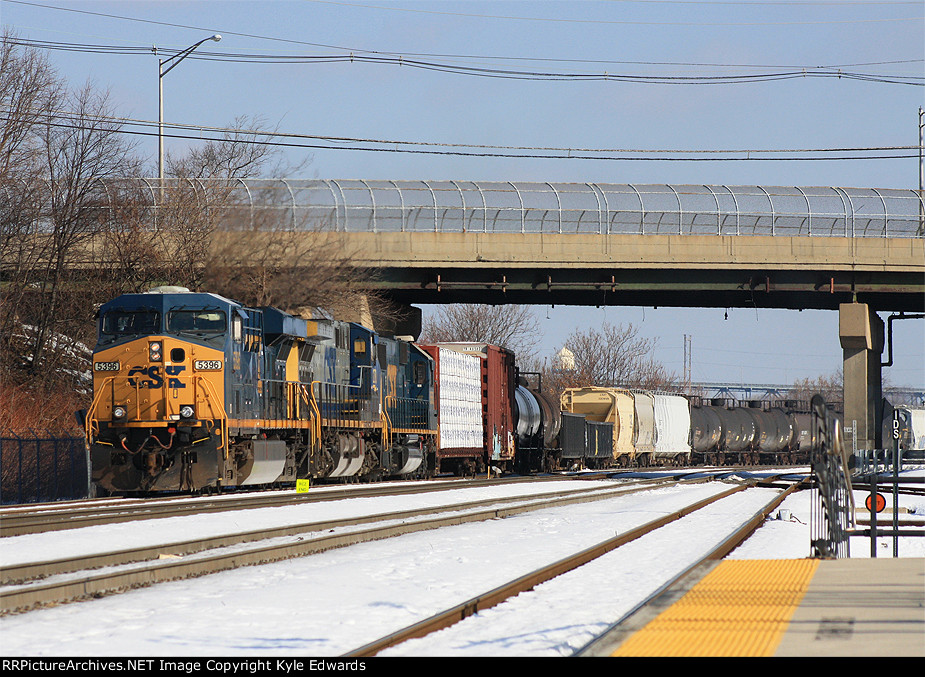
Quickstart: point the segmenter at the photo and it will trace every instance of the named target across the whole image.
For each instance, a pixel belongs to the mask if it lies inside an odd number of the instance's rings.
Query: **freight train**
[[[545,397],[518,385],[513,353],[500,347],[480,343],[423,345],[404,339],[379,335],[362,325],[325,318],[305,320],[269,307],[253,309],[215,294],[191,292],[182,288],[158,288],[147,293],[121,295],[98,310],[98,338],[93,354],[94,396],[84,419],[94,484],[110,492],[200,491],[213,488],[288,483],[307,478],[427,477],[437,473],[472,474],[494,468],[506,473],[530,465],[530,451],[519,453],[541,426],[528,413],[554,409]],[[559,431],[546,431],[549,440]]]
[[[806,463],[815,442],[808,403],[785,401],[773,405],[767,401],[738,402],[725,399],[712,400],[669,393],[606,387],[567,388],[561,398],[562,408],[570,414],[564,421],[560,453],[564,462],[580,462],[590,467],[710,464]],[[586,419],[585,448],[581,441],[581,416]]]
[[[109,492],[205,491],[227,487],[278,485],[309,478],[360,479],[427,477],[443,473],[463,475],[492,471],[528,473],[580,466],[600,467],[705,462],[801,461],[812,442],[796,411],[695,400],[674,394],[606,388],[571,389],[555,400],[518,371],[512,351],[485,343],[420,344],[407,337],[383,336],[361,325],[327,318],[303,319],[270,307],[251,308],[217,295],[170,287],[116,297],[98,310],[98,339],[93,354],[94,395],[84,419],[94,484]]]

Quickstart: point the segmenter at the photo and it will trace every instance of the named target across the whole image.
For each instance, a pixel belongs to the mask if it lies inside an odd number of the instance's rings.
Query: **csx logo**
[[[166,374],[162,375],[160,365],[152,365],[150,366],[140,366],[132,367],[129,371],[127,380],[127,384],[132,387],[155,389],[163,387],[164,378],[167,378],[167,384],[169,388],[176,389],[186,388],[186,384],[176,377],[187,368],[183,365],[169,365],[164,367]],[[138,375],[147,376],[146,380],[137,380],[133,377]]]

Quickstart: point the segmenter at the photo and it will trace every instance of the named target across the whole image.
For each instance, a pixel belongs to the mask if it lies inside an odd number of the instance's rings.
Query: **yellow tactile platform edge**
[[[773,655],[787,629],[789,622],[802,599],[818,566],[818,560],[727,560],[722,562],[679,600],[623,643],[612,656],[708,656],[712,657],[741,656],[757,657]]]

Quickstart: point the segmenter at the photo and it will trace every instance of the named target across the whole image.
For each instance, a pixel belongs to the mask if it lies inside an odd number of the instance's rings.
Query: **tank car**
[[[517,439],[517,453],[515,468],[519,473],[546,472],[560,467],[561,453],[559,438],[562,422],[562,413],[558,402],[543,391],[540,374],[532,372],[518,372],[518,385],[515,392],[515,415]]]
[[[263,485],[310,477],[360,477],[425,472],[434,465],[423,458],[433,450],[437,422],[433,399],[433,365],[428,356],[406,344],[384,342],[377,334],[359,325],[322,318],[306,321],[273,308],[251,308],[214,294],[196,293],[180,288],[160,288],[147,293],[123,295],[103,305],[98,312],[98,339],[93,355],[94,397],[85,419],[94,483],[113,492],[191,491],[232,486]]]
[[[791,445],[795,432],[795,427],[792,420],[778,407],[774,406],[768,401],[750,401],[743,408],[755,420],[756,428],[756,435],[753,441],[753,446],[748,460],[752,462],[771,463],[784,463],[789,461]]]

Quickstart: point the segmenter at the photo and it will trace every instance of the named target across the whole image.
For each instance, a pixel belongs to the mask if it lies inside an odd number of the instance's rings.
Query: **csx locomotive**
[[[190,292],[182,288],[159,288],[147,293],[122,295],[102,306],[98,313],[98,338],[93,357],[94,397],[85,419],[94,483],[107,490],[140,492],[267,484],[299,478],[426,474],[436,469],[437,414],[434,405],[434,361],[411,342],[382,337],[360,325],[327,319],[303,320],[273,308],[249,308],[215,294]]]

